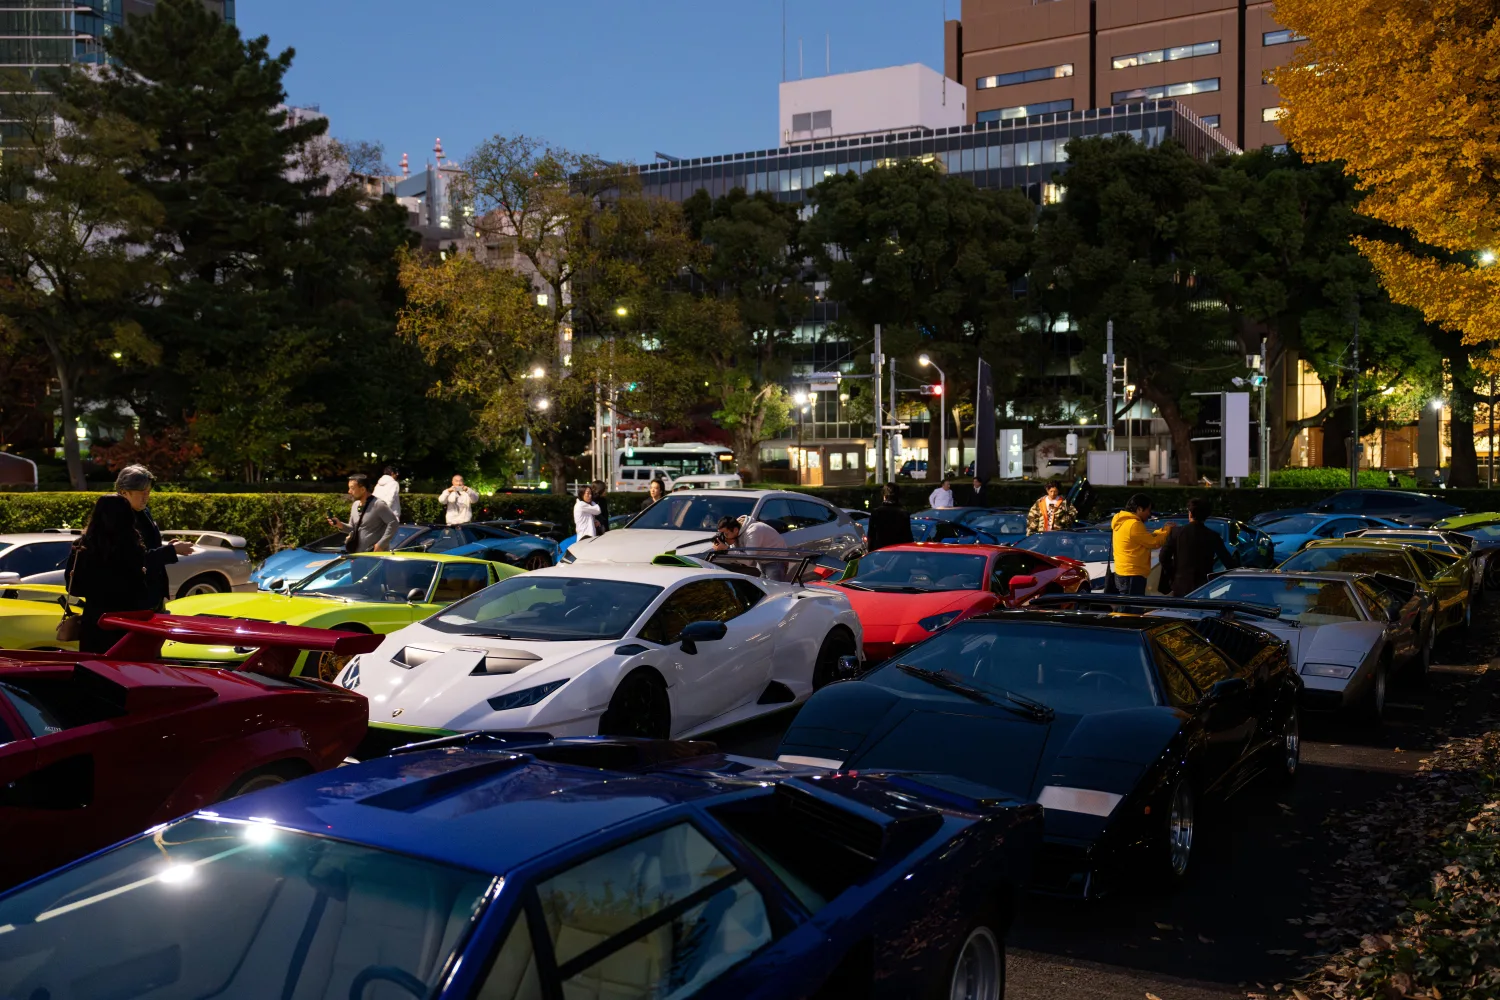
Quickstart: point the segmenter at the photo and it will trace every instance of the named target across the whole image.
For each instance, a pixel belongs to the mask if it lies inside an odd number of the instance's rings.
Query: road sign
[[[808,378],[813,382],[836,382],[841,378],[841,373],[833,370],[828,372],[813,372]]]

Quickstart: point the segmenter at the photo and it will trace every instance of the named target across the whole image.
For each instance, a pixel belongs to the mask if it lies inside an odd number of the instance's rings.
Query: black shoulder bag
[[[360,510],[350,531],[346,537],[344,545],[344,551],[349,554],[358,553],[358,537],[361,526],[370,506],[376,499],[372,493],[362,501]]]

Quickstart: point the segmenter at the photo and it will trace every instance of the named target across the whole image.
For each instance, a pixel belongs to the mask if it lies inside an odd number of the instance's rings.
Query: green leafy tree
[[[1067,192],[1062,202],[1043,213],[1038,236],[1039,260],[1032,278],[1033,294],[1055,304],[1047,311],[1069,313],[1086,343],[1085,356],[1101,356],[1108,322],[1114,321],[1116,354],[1130,360],[1130,374],[1142,397],[1154,405],[1170,430],[1181,483],[1192,484],[1198,479],[1196,447],[1191,437],[1198,413],[1191,391],[1218,389],[1244,363],[1228,333],[1227,315],[1212,302],[1201,273],[1217,251],[1222,232],[1210,192],[1213,171],[1173,142],[1150,148],[1124,137],[1105,139],[1076,139],[1069,143],[1069,170],[1061,177]]]
[[[969,181],[946,177],[935,165],[907,161],[859,175],[848,174],[823,180],[811,193],[818,211],[806,223],[802,239],[818,269],[829,280],[828,293],[852,318],[851,326],[862,334],[882,323],[885,354],[900,357],[928,350],[949,374],[949,394],[956,399],[972,394],[977,358],[998,359],[1016,347],[1024,304],[1014,291],[1031,266],[1034,207],[1017,191],[978,190]]]
[[[156,253],[141,250],[161,216],[161,204],[127,179],[153,152],[152,134],[122,116],[74,109],[43,92],[22,74],[12,74],[0,83],[0,115],[10,133],[0,150],[0,322],[21,338],[43,346],[59,386],[61,435],[70,480],[75,490],[87,487],[77,438],[81,383],[93,369],[127,355],[153,361],[157,352],[134,319],[134,309],[157,288],[162,277]]]

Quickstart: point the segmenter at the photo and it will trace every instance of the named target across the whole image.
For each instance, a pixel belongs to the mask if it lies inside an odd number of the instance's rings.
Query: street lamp
[[[628,310],[626,306],[622,305],[615,310],[617,316],[624,317],[628,315]]]
[[[543,366],[537,365],[531,370],[530,375],[532,379],[541,379],[545,377],[546,372]]]
[[[933,362],[929,354],[924,352],[918,358],[919,364],[923,367],[931,366],[938,371],[940,377],[939,390],[940,412],[939,419],[940,441],[940,457],[937,470],[939,484],[946,471],[946,376],[940,366]],[[931,465],[929,456],[929,470]]]
[[[550,400],[544,397],[537,400],[535,406],[540,411],[547,411],[550,406]]]
[[[1484,250],[1478,256],[1478,261],[1481,266],[1487,267],[1494,264],[1497,258],[1496,253],[1492,250]]]
[[[808,398],[806,392],[798,390],[793,397],[794,403],[799,407],[803,406],[807,401]]]

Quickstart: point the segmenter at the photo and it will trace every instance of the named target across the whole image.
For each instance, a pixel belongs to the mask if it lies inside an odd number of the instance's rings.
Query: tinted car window
[[[562,996],[599,997],[691,997],[720,974],[771,942],[772,935],[764,903],[758,892],[717,848],[691,825],[683,823],[639,839],[595,857],[537,884],[537,896],[563,984]],[[595,949],[610,945],[603,956]]]
[[[765,596],[765,591],[747,580],[735,579],[730,581],[730,585],[740,600],[743,608],[747,610],[759,603]]]
[[[996,536],[1024,536],[1026,532],[1026,514],[1002,513],[1000,514],[986,514],[966,519],[964,523],[977,530]]]
[[[716,531],[719,520],[726,516],[737,518],[749,515],[755,508],[754,498],[717,496],[711,491],[690,491],[670,495],[638,514],[629,525],[629,529],[701,530],[711,534]]]
[[[1056,531],[1038,533],[1012,543],[1015,547],[1051,556],[1061,556],[1085,562],[1107,561],[1112,557],[1112,540],[1110,535],[1102,533],[1080,533]]]
[[[1383,615],[1399,611],[1404,603],[1399,597],[1367,580],[1361,579],[1355,581],[1355,585],[1365,606],[1377,620]]]
[[[1324,624],[1362,619],[1345,583],[1337,580],[1328,581],[1287,577],[1232,576],[1215,579],[1188,596],[1193,598],[1234,601],[1280,607],[1282,618],[1301,621],[1305,624]]]
[[[1323,518],[1312,515],[1292,515],[1268,523],[1262,526],[1267,533],[1274,534],[1303,534],[1313,532],[1324,522]]]
[[[835,520],[837,516],[835,511],[817,502],[794,500],[791,504],[793,515],[800,521],[807,525],[828,523]],[[799,523],[799,527],[804,525]]]
[[[440,578],[432,599],[434,603],[451,603],[462,599],[486,587],[490,583],[488,567],[479,564],[455,563],[443,567]]]
[[[1021,621],[963,622],[901,654],[895,661],[917,670],[944,674],[985,692],[1011,692],[1043,702],[1061,713],[1087,713],[1153,705],[1156,699],[1140,631]],[[942,688],[900,669],[892,662],[868,676],[892,689],[942,697]],[[954,701],[968,701],[961,695],[953,693]]]
[[[658,586],[607,579],[541,576],[529,573],[510,577],[455,604],[424,623],[437,630],[460,635],[503,635],[519,639],[569,640],[621,638],[663,589]]]
[[[405,602],[411,590],[420,590],[424,597],[428,594],[438,567],[436,563],[419,559],[361,556],[336,560],[293,588],[291,592],[294,596],[343,598],[361,602]]]
[[[1184,625],[1159,633],[1154,641],[1180,666],[1200,692],[1206,692],[1217,682],[1230,676],[1232,672],[1231,664],[1211,645]]]
[[[60,540],[17,545],[0,555],[0,572],[14,572],[23,577],[49,572],[64,568],[72,547],[72,540]]]
[[[639,633],[641,638],[664,645],[678,642],[685,626],[698,621],[729,621],[743,613],[745,606],[727,580],[715,579],[687,583],[667,598]]]
[[[1332,571],[1370,573],[1385,573],[1411,580],[1414,571],[1412,566],[1401,552],[1369,549],[1330,547],[1307,548],[1284,561],[1279,568],[1290,571]]]
[[[756,519],[771,524],[779,533],[784,533],[795,528],[804,526],[803,522],[795,516],[791,502],[783,498],[773,498],[766,501],[760,508]]]
[[[1265,648],[1266,642],[1259,634],[1238,624],[1216,617],[1193,620],[1187,626],[1228,658],[1232,666],[1245,667],[1253,663]],[[1348,601],[1347,589],[1339,588],[1344,597]]]

